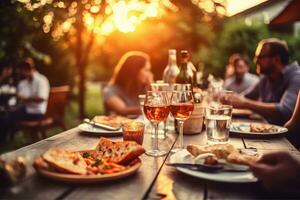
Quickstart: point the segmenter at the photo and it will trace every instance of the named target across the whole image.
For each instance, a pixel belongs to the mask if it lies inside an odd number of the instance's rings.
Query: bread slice
[[[60,172],[67,173],[85,175],[87,172],[87,165],[83,158],[80,154],[79,152],[74,152],[66,150],[56,148],[52,148],[42,155],[42,158],[50,165]]]
[[[259,156],[257,155],[253,155],[241,153],[237,151],[230,153],[227,158],[227,161],[233,163],[239,164],[248,165],[255,162],[259,159]]]
[[[275,126],[268,124],[267,124],[251,123],[250,126],[250,132],[259,133],[267,133],[276,132],[277,130]]]
[[[228,155],[234,151],[235,151],[233,145],[227,144],[223,144],[207,145],[203,146],[190,144],[187,146],[187,150],[195,157],[201,154],[207,153],[211,153],[215,154],[217,158],[224,159],[226,159]]]
[[[127,164],[137,158],[145,152],[145,150],[142,146],[137,143],[133,141],[125,141],[115,142],[103,137],[101,137],[99,142],[96,148],[97,151],[99,151],[103,153],[103,158],[116,163],[119,164]]]

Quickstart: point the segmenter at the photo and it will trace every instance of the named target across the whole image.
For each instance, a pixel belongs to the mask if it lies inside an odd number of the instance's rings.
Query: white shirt
[[[236,80],[235,76],[231,77],[226,80],[225,81],[224,86],[226,90],[230,90],[238,93],[242,95],[244,95],[250,92],[256,85],[259,81],[259,77],[253,74],[251,74],[247,72],[246,74],[245,72],[243,79],[241,83],[237,83]]]
[[[44,101],[37,103],[33,103],[33,102],[25,104],[26,108],[26,112],[32,114],[45,114],[46,112],[49,95],[50,86],[49,83],[48,79],[43,75],[35,71],[32,80],[30,80],[26,79],[19,82],[17,89],[18,94],[25,97],[25,98],[32,97],[39,97],[43,99],[44,99]]]

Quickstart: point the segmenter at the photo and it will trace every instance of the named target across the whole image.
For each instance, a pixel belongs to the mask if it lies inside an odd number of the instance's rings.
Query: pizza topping
[[[91,155],[87,152],[85,152],[82,154],[83,158],[87,158]]]

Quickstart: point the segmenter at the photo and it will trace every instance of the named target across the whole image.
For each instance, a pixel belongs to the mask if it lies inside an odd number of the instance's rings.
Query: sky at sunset
[[[246,9],[254,6],[267,0],[227,0],[228,2],[228,11],[227,11],[229,16],[233,15]]]

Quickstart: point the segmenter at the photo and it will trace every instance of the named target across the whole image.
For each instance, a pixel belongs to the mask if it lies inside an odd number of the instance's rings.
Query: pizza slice
[[[86,169],[87,165],[80,153],[56,148],[52,148],[42,155],[42,159],[47,162],[47,163],[58,171],[61,172],[65,173],[78,174],[83,175],[87,173]],[[40,164],[42,164],[41,161]]]
[[[103,137],[101,137],[99,142],[96,148],[96,150],[102,153],[103,157],[102,158],[112,162],[114,162],[118,164],[127,164],[137,158],[145,152],[145,150],[142,146],[137,143],[133,141],[124,141],[116,142]]]

